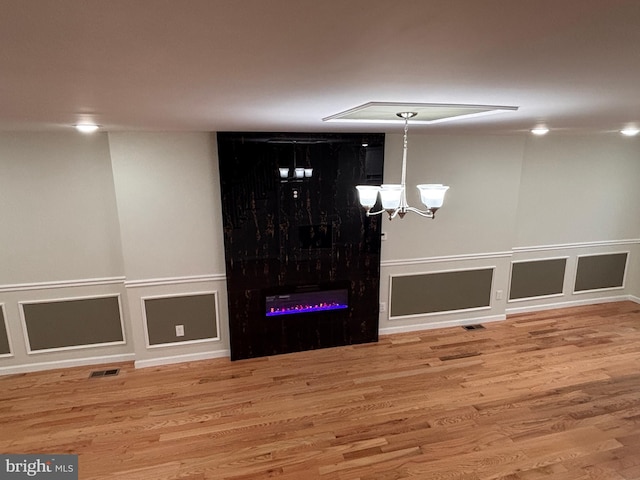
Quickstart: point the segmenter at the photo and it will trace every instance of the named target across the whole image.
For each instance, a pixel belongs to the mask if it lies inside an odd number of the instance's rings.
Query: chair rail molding
[[[79,279],[59,281],[52,281],[28,283],[14,284],[0,285],[0,293],[18,292],[23,291],[53,289],[82,287],[120,284],[124,284],[126,276],[118,276],[116,277],[95,278],[83,279]]]
[[[157,286],[172,285],[191,283],[215,282],[226,281],[226,274],[210,274],[206,275],[183,276],[177,277],[168,277],[148,279],[130,280],[126,280],[124,284],[126,288],[136,288]]]
[[[532,246],[515,247],[511,250],[515,253],[535,252],[553,250],[559,250],[583,248],[606,247],[624,245],[631,245],[640,244],[640,238],[636,239],[606,240],[600,241],[559,244]]]
[[[428,257],[408,259],[388,260],[381,261],[381,267],[389,267],[404,266],[435,263],[451,262],[477,260],[481,260],[499,258],[510,258],[514,253],[510,251],[504,251],[502,252],[491,252],[485,253],[465,254],[444,256]]]

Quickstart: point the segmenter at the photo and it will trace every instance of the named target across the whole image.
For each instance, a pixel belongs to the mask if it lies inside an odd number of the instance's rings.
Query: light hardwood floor
[[[79,473],[82,480],[117,479],[135,480],[200,479],[239,480],[274,478],[281,480],[509,479],[618,480],[640,479],[640,304],[626,302],[511,316],[507,321],[487,324],[484,330],[466,331],[459,327],[386,336],[377,343],[233,362],[223,359],[136,370],[124,363],[118,376],[89,380],[90,367],[0,377],[0,453],[79,453]]]

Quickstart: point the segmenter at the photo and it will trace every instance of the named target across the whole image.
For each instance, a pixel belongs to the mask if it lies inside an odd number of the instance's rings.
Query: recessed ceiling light
[[[98,130],[100,125],[84,123],[82,124],[77,124],[73,126],[80,132],[85,133],[92,133]]]
[[[546,127],[541,127],[543,126],[539,127],[538,127],[531,129],[531,133],[539,136],[546,135],[549,131],[550,130]]]
[[[630,127],[628,127],[621,130],[620,133],[626,136],[633,136],[637,135],[640,131],[638,128]]]

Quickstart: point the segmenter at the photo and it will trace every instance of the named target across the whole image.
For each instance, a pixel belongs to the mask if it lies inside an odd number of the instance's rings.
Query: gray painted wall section
[[[479,269],[475,270],[435,273],[392,277],[391,285],[391,316],[395,317],[486,307],[490,306],[493,269]]]
[[[123,275],[123,267],[118,220],[108,140],[107,134],[83,135],[71,133],[0,133],[0,218],[2,222],[0,230],[0,285],[111,277]]]
[[[619,287],[623,287],[627,258],[627,252],[607,255],[596,255],[579,257],[576,276],[575,288],[575,292]]]
[[[206,339],[216,339],[219,335],[216,316],[216,301],[215,294],[204,294],[200,295],[179,296],[164,298],[144,299],[149,345],[156,345]],[[176,325],[182,325],[184,329],[184,336],[176,337]]]
[[[554,259],[520,262],[512,263],[512,269],[509,298],[510,300],[550,295],[558,294],[562,294],[567,260],[563,258],[561,259]]]
[[[110,133],[109,137],[125,267],[127,280],[206,275],[225,271],[219,186],[215,138],[209,133]]]
[[[438,211],[435,220],[429,220],[408,212],[405,218],[384,222],[382,227],[387,236],[381,251],[383,261],[450,255],[481,253],[509,250],[513,245],[525,138],[520,136],[511,137],[467,135],[424,135],[410,133],[407,166],[407,198],[410,205],[421,207],[416,183],[441,183],[451,186],[446,194],[444,206]],[[384,183],[400,183],[402,148],[402,134],[388,134],[385,140]]]
[[[96,298],[26,304],[22,305],[29,344],[32,351],[112,343],[124,341],[121,323],[119,297]]]
[[[515,247],[640,238],[640,190],[638,184],[640,177],[640,164],[638,152],[639,140],[622,138],[618,135],[564,136],[555,137],[551,136],[527,138],[518,203]]]
[[[0,230],[0,294],[14,355],[0,359],[0,368],[37,364],[48,365],[112,355],[135,355],[135,360],[224,350],[228,344],[222,229],[215,135],[205,132],[122,132],[85,136],[70,132],[0,132],[0,217],[3,221]],[[384,262],[407,261],[394,267],[383,266],[382,301],[389,300],[389,275],[421,274],[427,271],[458,270],[495,265],[494,289],[508,291],[510,263],[507,259],[473,260],[474,253],[509,252],[512,248],[640,238],[640,161],[640,138],[622,138],[616,134],[578,135],[550,135],[546,137],[474,135],[433,135],[418,127],[409,134],[408,185],[411,204],[419,204],[414,183],[441,181],[452,186],[444,206],[432,222],[412,215],[383,224],[388,239],[381,245]],[[127,345],[27,355],[18,302],[110,294],[121,293]],[[141,297],[194,293],[215,290],[220,294],[220,343],[146,349]],[[632,244],[624,290],[609,292],[603,289],[572,296],[573,278],[565,279],[565,294],[557,303],[631,294],[640,299],[640,245]],[[399,181],[402,143],[401,128],[386,137],[385,182]],[[110,278],[133,280],[177,279],[175,283],[133,288],[119,283],[53,288],[45,283]],[[561,251],[570,257],[567,277],[574,275],[576,256],[584,253],[617,252],[620,246]],[[389,310],[381,313],[380,327],[419,325],[422,320],[408,317],[389,319]],[[477,313],[456,311],[432,317],[433,321],[465,319]],[[490,314],[504,314],[507,299],[497,299],[494,291]],[[460,257],[447,263],[429,263],[431,258],[450,255]],[[208,277],[198,283],[180,283],[181,278]],[[24,291],[1,289],[16,284],[29,284]],[[548,305],[547,299],[532,299],[531,304]]]

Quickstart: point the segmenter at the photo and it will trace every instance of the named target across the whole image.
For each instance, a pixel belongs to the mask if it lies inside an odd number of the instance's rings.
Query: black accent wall
[[[379,184],[382,180],[384,143],[384,134],[312,134],[219,132],[218,141],[224,232],[231,352],[232,360],[305,350],[377,341],[379,293],[381,217],[366,217],[358,202],[355,186],[364,183]],[[304,290],[327,290],[335,287],[348,289],[349,306],[345,309],[269,317],[265,316],[265,295]],[[281,180],[278,167],[295,167],[314,168],[311,178]]]

